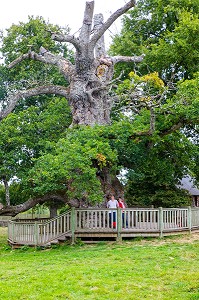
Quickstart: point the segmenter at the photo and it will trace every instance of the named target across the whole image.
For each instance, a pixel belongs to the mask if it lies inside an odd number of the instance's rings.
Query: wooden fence
[[[50,242],[66,234],[71,231],[71,211],[67,212],[55,218],[47,220],[43,219],[38,221],[23,219],[9,221],[8,226],[8,241],[13,244],[36,245],[45,245]]]
[[[46,245],[55,240],[68,236],[75,242],[76,237],[116,237],[118,240],[124,237],[143,236],[162,236],[170,234],[195,230],[199,228],[199,209],[190,207],[186,208],[165,208],[149,209],[143,208],[113,209],[73,209],[53,219],[47,220],[32,221],[22,220],[13,220],[8,222],[8,240],[10,244],[29,245]]]

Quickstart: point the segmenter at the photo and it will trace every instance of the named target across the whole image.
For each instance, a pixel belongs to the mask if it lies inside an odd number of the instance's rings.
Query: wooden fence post
[[[74,244],[75,242],[75,209],[76,208],[72,207],[71,212],[71,240],[72,238],[71,243]]]
[[[120,242],[122,241],[121,233],[122,225],[122,210],[119,208],[117,208],[117,241]]]
[[[191,233],[192,227],[192,209],[190,205],[188,208],[188,214],[187,218],[188,218],[187,222],[188,224],[187,223],[189,230],[190,234]]]
[[[39,245],[38,244],[38,224],[36,221],[34,224],[34,234],[35,246]]]
[[[159,224],[160,238],[164,237],[163,236],[163,224],[164,226],[163,221],[163,208],[161,207],[159,207]]]
[[[14,222],[12,222],[12,242],[15,242],[15,235],[14,226]]]

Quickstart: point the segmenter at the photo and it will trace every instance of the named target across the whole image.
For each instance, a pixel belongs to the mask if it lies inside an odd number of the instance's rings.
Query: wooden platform
[[[161,208],[157,209],[143,209],[137,208],[121,210],[121,209],[114,210],[106,209],[73,209],[53,219],[45,221],[34,220],[28,221],[21,220],[9,221],[8,226],[8,243],[14,246],[24,245],[35,246],[48,246],[54,243],[62,243],[68,240],[72,243],[75,243],[77,239],[81,239],[85,241],[115,240],[120,241],[124,239],[139,237],[160,237],[177,234],[192,233],[190,232],[199,230],[199,209],[195,209],[188,207],[190,208],[177,208],[165,209]],[[116,217],[113,223],[113,216]],[[116,228],[112,226],[116,224]]]

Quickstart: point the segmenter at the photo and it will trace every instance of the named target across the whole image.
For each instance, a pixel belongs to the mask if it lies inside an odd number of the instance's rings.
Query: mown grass
[[[114,243],[102,243],[95,245],[78,245],[74,246],[66,245],[43,250],[39,249],[24,247],[14,250],[7,246],[6,239],[6,230],[0,227],[0,300],[25,299],[51,300],[60,299],[76,299],[80,300],[89,299],[119,299],[131,299],[135,300],[140,299],[173,299],[186,300],[190,299],[194,300],[199,299],[199,241],[196,235],[194,240],[188,236],[162,239],[138,240],[124,241],[120,244]]]

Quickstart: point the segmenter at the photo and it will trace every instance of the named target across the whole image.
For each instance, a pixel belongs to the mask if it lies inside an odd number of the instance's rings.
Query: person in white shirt
[[[109,227],[112,228],[116,228],[116,211],[112,210],[110,211],[109,212]],[[107,208],[112,208],[110,209],[117,208],[119,207],[118,201],[115,199],[114,195],[111,195],[111,199],[107,202]]]

